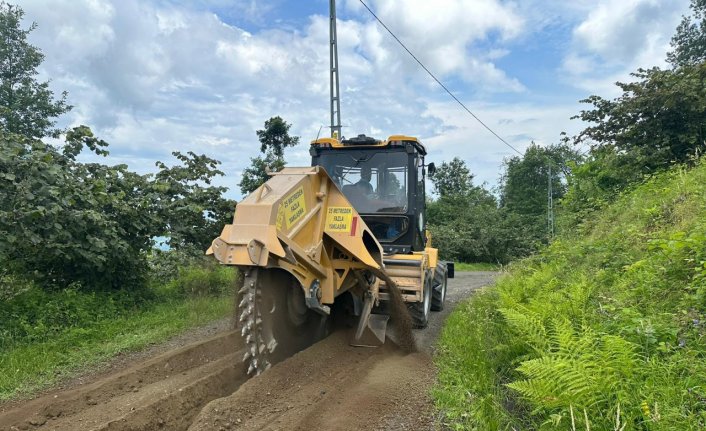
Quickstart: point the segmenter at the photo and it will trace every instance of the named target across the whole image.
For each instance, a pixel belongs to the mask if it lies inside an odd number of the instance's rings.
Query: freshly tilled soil
[[[413,332],[419,352],[410,353],[404,336],[400,337],[402,348],[392,340],[377,349],[348,346],[348,332],[341,331],[284,361],[259,376],[248,380],[242,363],[243,345],[238,333],[222,329],[218,335],[171,350],[148,359],[138,358],[134,364],[112,373],[84,376],[91,383],[68,385],[71,389],[51,391],[33,400],[0,406],[0,431],[33,430],[244,430],[264,429],[419,430],[435,429],[436,423],[429,392],[434,382],[435,371],[431,358],[434,343],[446,317],[458,302],[480,286],[491,283],[496,273],[458,273],[456,280],[450,280],[445,310],[432,314],[428,328]],[[398,339],[393,323],[389,335]]]
[[[211,338],[171,351],[121,371],[73,389],[48,395],[25,403],[11,410],[0,413],[0,431],[41,429],[54,430],[108,429],[113,430],[145,430],[158,429],[181,430],[188,428],[192,419],[209,400],[232,393],[245,379],[240,360],[242,356],[240,337],[232,330]]]
[[[233,395],[213,401],[203,409],[189,430],[200,431],[224,429],[229,430],[257,430],[261,429],[284,430],[347,429],[387,429],[386,422],[394,418],[397,429],[429,429],[431,412],[427,396],[428,389],[434,380],[434,372],[428,354],[407,354],[397,346],[390,342],[379,348],[367,348],[351,347],[348,343],[348,333],[339,331],[326,339],[275,366],[265,373],[246,382]]]

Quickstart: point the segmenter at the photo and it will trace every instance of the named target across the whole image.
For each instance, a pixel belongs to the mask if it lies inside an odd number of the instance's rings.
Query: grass
[[[70,329],[46,341],[24,345],[19,345],[2,352],[0,356],[0,401],[27,395],[53,384],[63,378],[122,352],[134,351],[164,340],[192,327],[198,326],[227,316],[232,310],[232,298],[228,297],[210,297],[196,298],[160,304],[151,309],[139,312],[133,315],[115,319],[106,319],[88,327]]]
[[[489,288],[454,310],[441,334],[436,362],[439,368],[439,382],[432,392],[437,406],[443,413],[446,425],[453,429],[612,429],[641,430],[706,430],[706,223],[706,164],[690,170],[676,169],[638,187],[573,231],[560,237],[540,255],[512,265],[511,273],[501,277],[494,288]]]
[[[444,413],[444,428],[460,430],[465,429],[486,429],[490,430],[509,429],[511,425],[518,429],[525,429],[505,408],[508,404],[507,389],[501,385],[508,376],[496,372],[495,365],[509,359],[513,353],[497,341],[503,338],[503,327],[498,322],[493,310],[497,293],[486,288],[477,293],[472,301],[467,301],[459,305],[447,320],[439,340],[436,361],[439,371],[437,384],[432,393],[438,409]]]
[[[61,380],[108,359],[119,353],[134,351],[165,340],[187,330],[228,316],[232,311],[232,292],[235,274],[231,268],[194,266],[181,270],[175,279],[156,284],[139,292],[94,292],[71,289],[50,292],[30,283],[17,295],[0,303],[0,401],[28,396]]]
[[[490,263],[481,262],[471,263],[455,262],[455,271],[466,271],[470,272],[475,271],[499,271],[502,269],[502,265]]]

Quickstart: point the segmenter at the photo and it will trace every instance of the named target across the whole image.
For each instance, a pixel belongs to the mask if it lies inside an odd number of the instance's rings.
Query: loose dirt
[[[405,353],[416,353],[418,349],[412,326],[412,321],[401,293],[398,287],[393,282],[387,286],[390,297],[389,305],[390,317],[392,324],[392,332],[395,336],[395,342]]]
[[[457,278],[449,281],[445,311],[432,313],[429,328],[413,332],[420,352],[408,353],[391,341],[378,348],[356,348],[348,346],[348,334],[341,331],[284,361],[257,377],[248,380],[241,361],[244,352],[239,334],[224,328],[216,335],[143,359],[138,355],[135,363],[107,373],[92,373],[72,383],[70,389],[55,390],[30,401],[19,402],[0,408],[0,431],[25,430],[224,430],[285,429],[427,430],[436,428],[429,390],[434,381],[435,372],[430,353],[445,318],[459,301],[481,286],[492,282],[496,273],[457,273]]]

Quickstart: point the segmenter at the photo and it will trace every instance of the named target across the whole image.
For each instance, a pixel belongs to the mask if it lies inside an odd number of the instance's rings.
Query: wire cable
[[[378,22],[402,47],[440,86],[469,114],[485,128],[504,144],[521,156],[523,155],[520,151],[505,140],[486,124],[468,108],[428,69],[386,25],[371,9],[363,0],[359,0],[360,2]]]

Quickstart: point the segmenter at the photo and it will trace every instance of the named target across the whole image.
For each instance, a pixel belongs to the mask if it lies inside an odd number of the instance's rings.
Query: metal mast
[[[330,81],[331,107],[331,136],[335,138],[341,139],[340,99],[339,85],[338,61],[336,19],[336,9],[335,0],[330,0]]]

